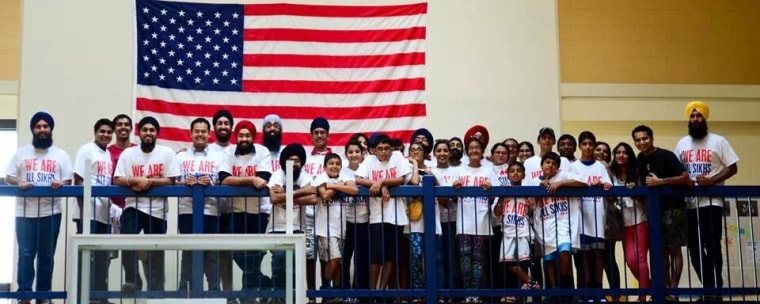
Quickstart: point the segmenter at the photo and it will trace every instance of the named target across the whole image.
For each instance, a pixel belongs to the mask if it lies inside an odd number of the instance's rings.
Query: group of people
[[[279,116],[271,114],[262,119],[260,144],[256,124],[247,120],[235,122],[229,110],[219,110],[211,121],[198,117],[189,125],[193,145],[178,152],[156,143],[161,127],[155,117],[144,117],[136,124],[139,144],[130,142],[134,124],[129,116],[121,114],[111,119],[100,119],[93,125],[94,140],[79,148],[73,166],[66,152],[52,144],[53,116],[38,111],[31,119],[32,144],[19,147],[6,171],[7,183],[21,187],[79,185],[88,177],[94,186],[120,185],[140,193],[157,186],[176,184],[208,186],[219,185],[250,187],[269,192],[265,197],[204,198],[203,233],[284,233],[289,229],[307,236],[307,286],[315,290],[318,258],[323,288],[348,289],[424,288],[424,274],[437,275],[440,288],[586,288],[599,291],[605,270],[612,289],[621,287],[614,251],[616,241],[623,240],[625,262],[643,289],[651,286],[647,256],[650,236],[663,235],[666,287],[677,287],[683,266],[681,247],[688,245],[690,260],[705,287],[723,287],[720,243],[723,217],[722,199],[703,197],[660,197],[661,219],[648,218],[645,197],[565,197],[551,194],[562,187],[663,186],[718,186],[737,172],[738,157],[724,137],[708,132],[709,107],[703,102],[690,102],[686,108],[689,134],[679,141],[675,153],[655,146],[653,130],[641,124],[630,133],[639,156],[628,143],[621,142],[612,149],[591,132],[557,137],[551,127],[538,130],[536,152],[531,143],[508,138],[489,147],[489,132],[483,125],[470,128],[462,138],[435,139],[427,129],[418,129],[408,141],[408,154],[402,141],[383,134],[356,134],[343,144],[344,155],[335,154],[328,144],[330,125],[325,118],[315,118],[310,125],[311,143],[282,144],[283,125]],[[62,198],[17,198],[16,230],[19,246],[18,291],[31,291],[36,276],[36,291],[51,290],[53,260],[61,219]],[[166,234],[167,197],[93,197],[92,233]],[[232,290],[233,261],[241,270],[244,290],[284,289],[285,285],[285,254],[272,252],[271,277],[262,274],[263,251],[210,252],[203,253],[203,270],[209,290]],[[547,197],[439,197],[430,217],[418,198],[392,197],[389,190],[400,185],[421,185],[424,175],[432,175],[437,186],[466,187],[501,187],[538,186],[547,188]],[[123,251],[124,290],[127,294],[144,289],[137,262],[142,261],[148,290],[165,290],[164,252],[145,253]],[[107,290],[109,254],[93,254],[93,290]],[[180,197],[178,207],[178,233],[193,233],[192,197]],[[439,234],[435,270],[424,270],[424,233]],[[192,288],[192,252],[182,252],[178,289]],[[286,181],[294,183],[293,227],[286,227]],[[602,294],[590,292],[586,297],[547,297],[548,302],[605,301]],[[647,223],[653,219],[661,222],[662,230],[651,235]],[[83,225],[80,197],[75,214],[80,234]],[[425,231],[425,219],[435,219],[435,231]],[[442,301],[482,302],[476,296]],[[369,189],[369,197],[358,196],[358,185]],[[286,176],[286,161],[293,161],[292,176]],[[512,302],[522,300],[505,294],[499,301]],[[265,299],[240,299],[241,303],[256,303]],[[322,302],[337,303],[348,299],[334,298]],[[720,297],[705,296],[704,301],[718,301]],[[208,144],[212,130],[216,141]],[[96,303],[108,303],[108,299],[95,299]],[[91,177],[84,174],[89,164]]]

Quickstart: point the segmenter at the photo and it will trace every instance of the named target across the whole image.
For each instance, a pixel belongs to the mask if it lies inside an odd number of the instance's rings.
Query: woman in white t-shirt
[[[344,201],[343,210],[346,221],[346,226],[343,250],[342,255],[344,262],[342,266],[342,284],[344,289],[354,288],[361,289],[369,289],[370,252],[369,237],[369,220],[368,197],[356,196],[349,197]],[[350,141],[345,146],[346,165],[344,165],[341,172],[341,176],[350,176],[353,180],[356,172],[366,153],[365,149],[360,141]],[[353,256],[353,276],[351,274],[352,267],[348,262],[352,260]],[[353,283],[351,283],[351,278],[353,278]]]
[[[502,229],[502,223],[498,220],[492,220],[493,229],[493,233],[490,239],[489,250],[489,265],[493,265],[489,269],[489,277],[491,277],[491,288],[508,288],[505,284],[506,280],[507,270],[500,262],[500,250],[503,236]],[[492,169],[495,177],[494,186],[510,186],[508,174],[508,161],[511,155],[506,144],[499,142],[492,146],[490,153],[491,155]],[[492,205],[497,203],[500,198],[496,198],[492,203]],[[510,275],[511,281],[514,281]]]
[[[442,248],[439,252],[442,256],[442,266],[441,272],[444,274],[438,276],[443,288],[451,289],[460,288],[459,275],[459,268],[456,238],[456,198],[448,197],[438,197],[439,210],[442,232],[442,239],[439,243]],[[459,179],[459,168],[449,166],[450,147],[447,139],[436,140],[433,147],[433,151],[437,164],[431,171],[435,177],[438,186],[452,186],[455,181]]]
[[[457,234],[460,257],[460,268],[462,276],[463,288],[472,289],[480,288],[481,279],[486,261],[487,247],[487,241],[492,232],[489,197],[485,196],[477,197],[460,197],[457,207]],[[460,168],[460,177],[453,185],[455,188],[464,186],[469,187],[481,187],[485,190],[490,189],[494,179],[491,167],[482,166],[481,161],[484,148],[483,143],[477,138],[471,137],[466,139],[466,151],[469,158],[469,165]],[[478,298],[468,297],[467,303],[479,302]]]
[[[621,208],[623,213],[624,234],[623,245],[626,264],[638,281],[641,288],[648,288],[652,286],[649,274],[649,267],[647,257],[649,249],[649,241],[647,215],[645,202],[641,198],[623,197],[617,198],[609,197],[610,202],[615,204],[616,208]],[[640,179],[638,175],[635,155],[631,146],[621,141],[614,149],[614,158],[610,166],[613,185],[618,186],[637,186]],[[639,299],[642,303],[645,299],[645,295],[640,295]]]

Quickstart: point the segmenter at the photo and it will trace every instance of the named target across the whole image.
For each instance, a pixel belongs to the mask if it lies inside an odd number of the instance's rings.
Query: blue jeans
[[[35,273],[37,278],[36,285],[36,291],[51,291],[55,251],[61,223],[61,214],[57,214],[50,216],[37,218],[21,217],[16,217],[16,235],[18,243],[18,262],[17,267],[18,271],[17,275],[18,291],[32,291],[32,284],[35,280]],[[34,264],[36,257],[36,274]]]
[[[261,267],[262,262],[265,251],[252,251],[235,251],[233,254],[233,259],[238,266],[242,271],[242,285],[244,290],[253,290],[257,288],[271,288],[271,279],[261,273]],[[233,234],[264,234],[269,221],[269,214],[263,213],[255,214],[240,212],[232,213],[231,230]]]
[[[220,290],[219,277],[219,257],[217,251],[203,251],[203,259],[202,263],[203,273],[205,273],[209,290],[216,291]],[[180,281],[178,287],[180,291],[185,290],[188,286],[188,282],[192,289],[193,251],[183,250],[180,268]],[[219,216],[203,215],[203,233],[214,234],[219,233]],[[192,214],[180,214],[178,217],[178,229],[181,234],[193,234],[193,227]]]

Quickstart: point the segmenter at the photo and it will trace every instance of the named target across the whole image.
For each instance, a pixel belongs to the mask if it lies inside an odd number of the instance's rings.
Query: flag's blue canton
[[[178,89],[221,91],[241,91],[243,68],[243,31],[244,9],[243,5],[227,4],[202,4],[170,2],[147,0],[137,0],[137,7],[137,84],[154,85],[165,88]]]

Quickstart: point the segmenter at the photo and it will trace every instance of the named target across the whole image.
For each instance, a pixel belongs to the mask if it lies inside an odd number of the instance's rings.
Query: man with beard
[[[281,145],[283,127],[281,118],[275,114],[268,114],[263,121],[263,144],[270,153],[271,161],[271,168],[273,173],[280,169],[279,157],[280,153],[283,148],[282,143]]]
[[[686,106],[686,115],[689,119],[688,128],[689,135],[679,140],[675,152],[686,169],[695,185],[705,187],[722,184],[737,173],[739,158],[725,138],[717,134],[708,132],[707,121],[710,114],[708,105],[701,101],[693,101]],[[687,197],[687,206],[688,248],[690,253],[692,265],[705,288],[723,288],[722,269],[722,260],[720,243],[723,229],[723,198],[707,197]],[[705,301],[720,301],[722,297],[716,296],[705,296]]]
[[[328,120],[322,117],[317,117],[311,122],[310,131],[313,148],[302,168],[303,173],[313,181],[320,175],[324,173],[324,157],[333,151],[328,147],[329,131],[330,128]],[[317,254],[315,246],[314,222],[315,218],[315,210],[314,206],[307,206],[303,208],[304,216],[302,220],[305,222],[307,266],[306,270],[307,280],[307,285],[309,289],[316,289],[316,268]],[[328,282],[323,282],[322,286],[330,286],[324,284]]]
[[[107,146],[112,141],[114,126],[111,120],[103,118],[97,121],[94,126],[94,140],[80,147],[77,152],[74,164],[74,185],[83,185],[85,177],[91,179],[93,186],[110,186],[112,182],[113,166]],[[77,234],[83,234],[83,223],[82,218],[91,218],[91,221],[85,221],[90,225],[92,234],[110,234],[110,208],[119,208],[112,204],[110,197],[92,197],[91,202],[93,215],[83,216],[81,208],[83,198],[79,197],[74,209],[74,220],[77,225]],[[108,287],[108,277],[109,257],[110,251],[92,251],[91,289],[97,291],[105,291]],[[93,299],[90,303],[108,304],[107,299]],[[90,165],[91,171],[90,177],[85,175],[87,160],[91,161]]]
[[[268,233],[277,233],[281,234],[286,233],[286,190],[286,181],[289,179],[293,181],[294,193],[293,192],[294,204],[292,212],[293,220],[293,225],[292,229],[297,233],[304,233],[306,228],[301,209],[302,206],[316,204],[317,194],[316,190],[311,184],[312,180],[311,176],[302,172],[302,165],[306,160],[306,152],[302,145],[296,143],[287,145],[282,151],[279,158],[280,168],[272,174],[268,184],[271,201],[273,205],[271,213],[271,220],[267,228]],[[272,254],[272,279],[275,289],[281,290],[286,287],[286,272],[285,260],[286,256],[284,251],[274,251]],[[287,176],[285,167],[288,160],[293,161],[293,176]],[[274,301],[277,303],[284,303],[284,301]]]
[[[576,158],[574,153],[576,152],[577,148],[577,144],[576,140],[574,136],[569,134],[562,134],[557,142],[557,147],[558,153],[561,157],[565,157],[571,162],[575,162]]]
[[[209,145],[209,150],[214,151],[222,152],[232,158],[235,149],[235,145],[230,143],[232,128],[234,124],[234,120],[232,115],[227,109],[220,109],[214,115],[212,119],[215,137],[215,142]],[[219,270],[221,285],[223,291],[233,291],[232,276],[232,251],[221,251],[219,254]],[[218,202],[220,233],[232,233],[231,228],[232,224],[231,205],[228,197],[219,197]],[[227,303],[235,304],[237,300],[231,299]]]
[[[156,144],[156,140],[161,127],[157,120],[149,115],[140,120],[138,124],[140,145],[128,148],[119,157],[114,175],[114,184],[128,187],[135,192],[143,192],[155,186],[172,185],[176,177],[180,175],[179,165],[175,158],[175,153],[168,147]],[[125,208],[121,216],[122,234],[138,234],[142,231],[147,234],[166,234],[167,197],[141,197],[129,197],[125,199]],[[164,272],[164,251],[149,251],[148,256],[148,272],[146,276],[149,290],[160,291],[164,290],[165,277]],[[128,295],[142,289],[142,281],[138,274],[136,252],[124,250],[122,260],[125,276],[122,291]]]
[[[16,237],[18,244],[18,262],[17,283],[19,292],[31,292],[36,277],[36,292],[50,291],[52,286],[54,256],[61,224],[61,203],[64,197],[43,197],[39,198],[27,197],[16,197],[15,225]],[[30,129],[33,135],[32,144],[19,147],[6,169],[6,182],[11,185],[17,185],[22,191],[34,186],[48,186],[55,190],[72,183],[72,168],[69,156],[65,151],[53,145],[52,133],[55,123],[52,116],[45,112],[36,112],[30,120]],[[38,299],[37,303],[51,304],[50,299]],[[19,303],[29,304],[32,300],[22,299]]]
[[[464,154],[463,150],[464,148],[462,140],[458,137],[452,137],[449,141],[449,148],[450,152],[449,161],[449,166],[455,167],[459,167],[462,163],[462,159]]]
[[[636,147],[640,152],[637,158],[640,182],[650,187],[657,187],[665,185],[676,185],[687,186],[693,184],[683,166],[675,154],[668,150],[656,147],[653,145],[654,138],[652,129],[644,125],[640,125],[633,129],[632,136]],[[686,245],[686,227],[685,202],[683,197],[675,196],[659,196],[661,215],[660,220],[662,224],[660,233],[663,241],[663,273],[665,288],[677,288],[682,274],[683,262],[681,247]],[[666,295],[666,301],[673,302],[679,300],[673,295]]]
[[[249,120],[242,120],[236,125],[233,133],[236,138],[237,145],[234,152],[234,158],[232,166],[232,175],[223,181],[223,185],[251,187],[260,190],[265,188],[271,176],[271,157],[269,151],[263,146],[254,143],[256,136],[256,128]],[[232,197],[231,232],[237,234],[264,234],[269,221],[269,214],[264,212],[261,203],[264,198],[254,197]],[[239,251],[234,253],[233,258],[235,262],[242,271],[242,283],[243,289],[248,290],[262,289],[271,285],[270,278],[261,273],[261,264],[263,257],[263,251]],[[253,298],[242,303],[255,303]]]
[[[205,187],[220,184],[231,175],[231,157],[224,152],[210,149],[208,142],[210,134],[210,124],[206,118],[196,118],[191,122],[190,135],[194,144],[189,150],[178,153],[176,157],[180,167],[180,176],[178,181],[190,187],[197,185]],[[218,200],[216,197],[204,196],[203,229],[202,234],[216,234],[220,233]],[[178,230],[180,234],[193,234],[193,197],[180,197],[178,206]],[[219,290],[219,260],[215,251],[203,251],[203,272],[206,276],[209,290]],[[183,249],[178,290],[183,291],[194,285],[192,281],[192,251]]]

